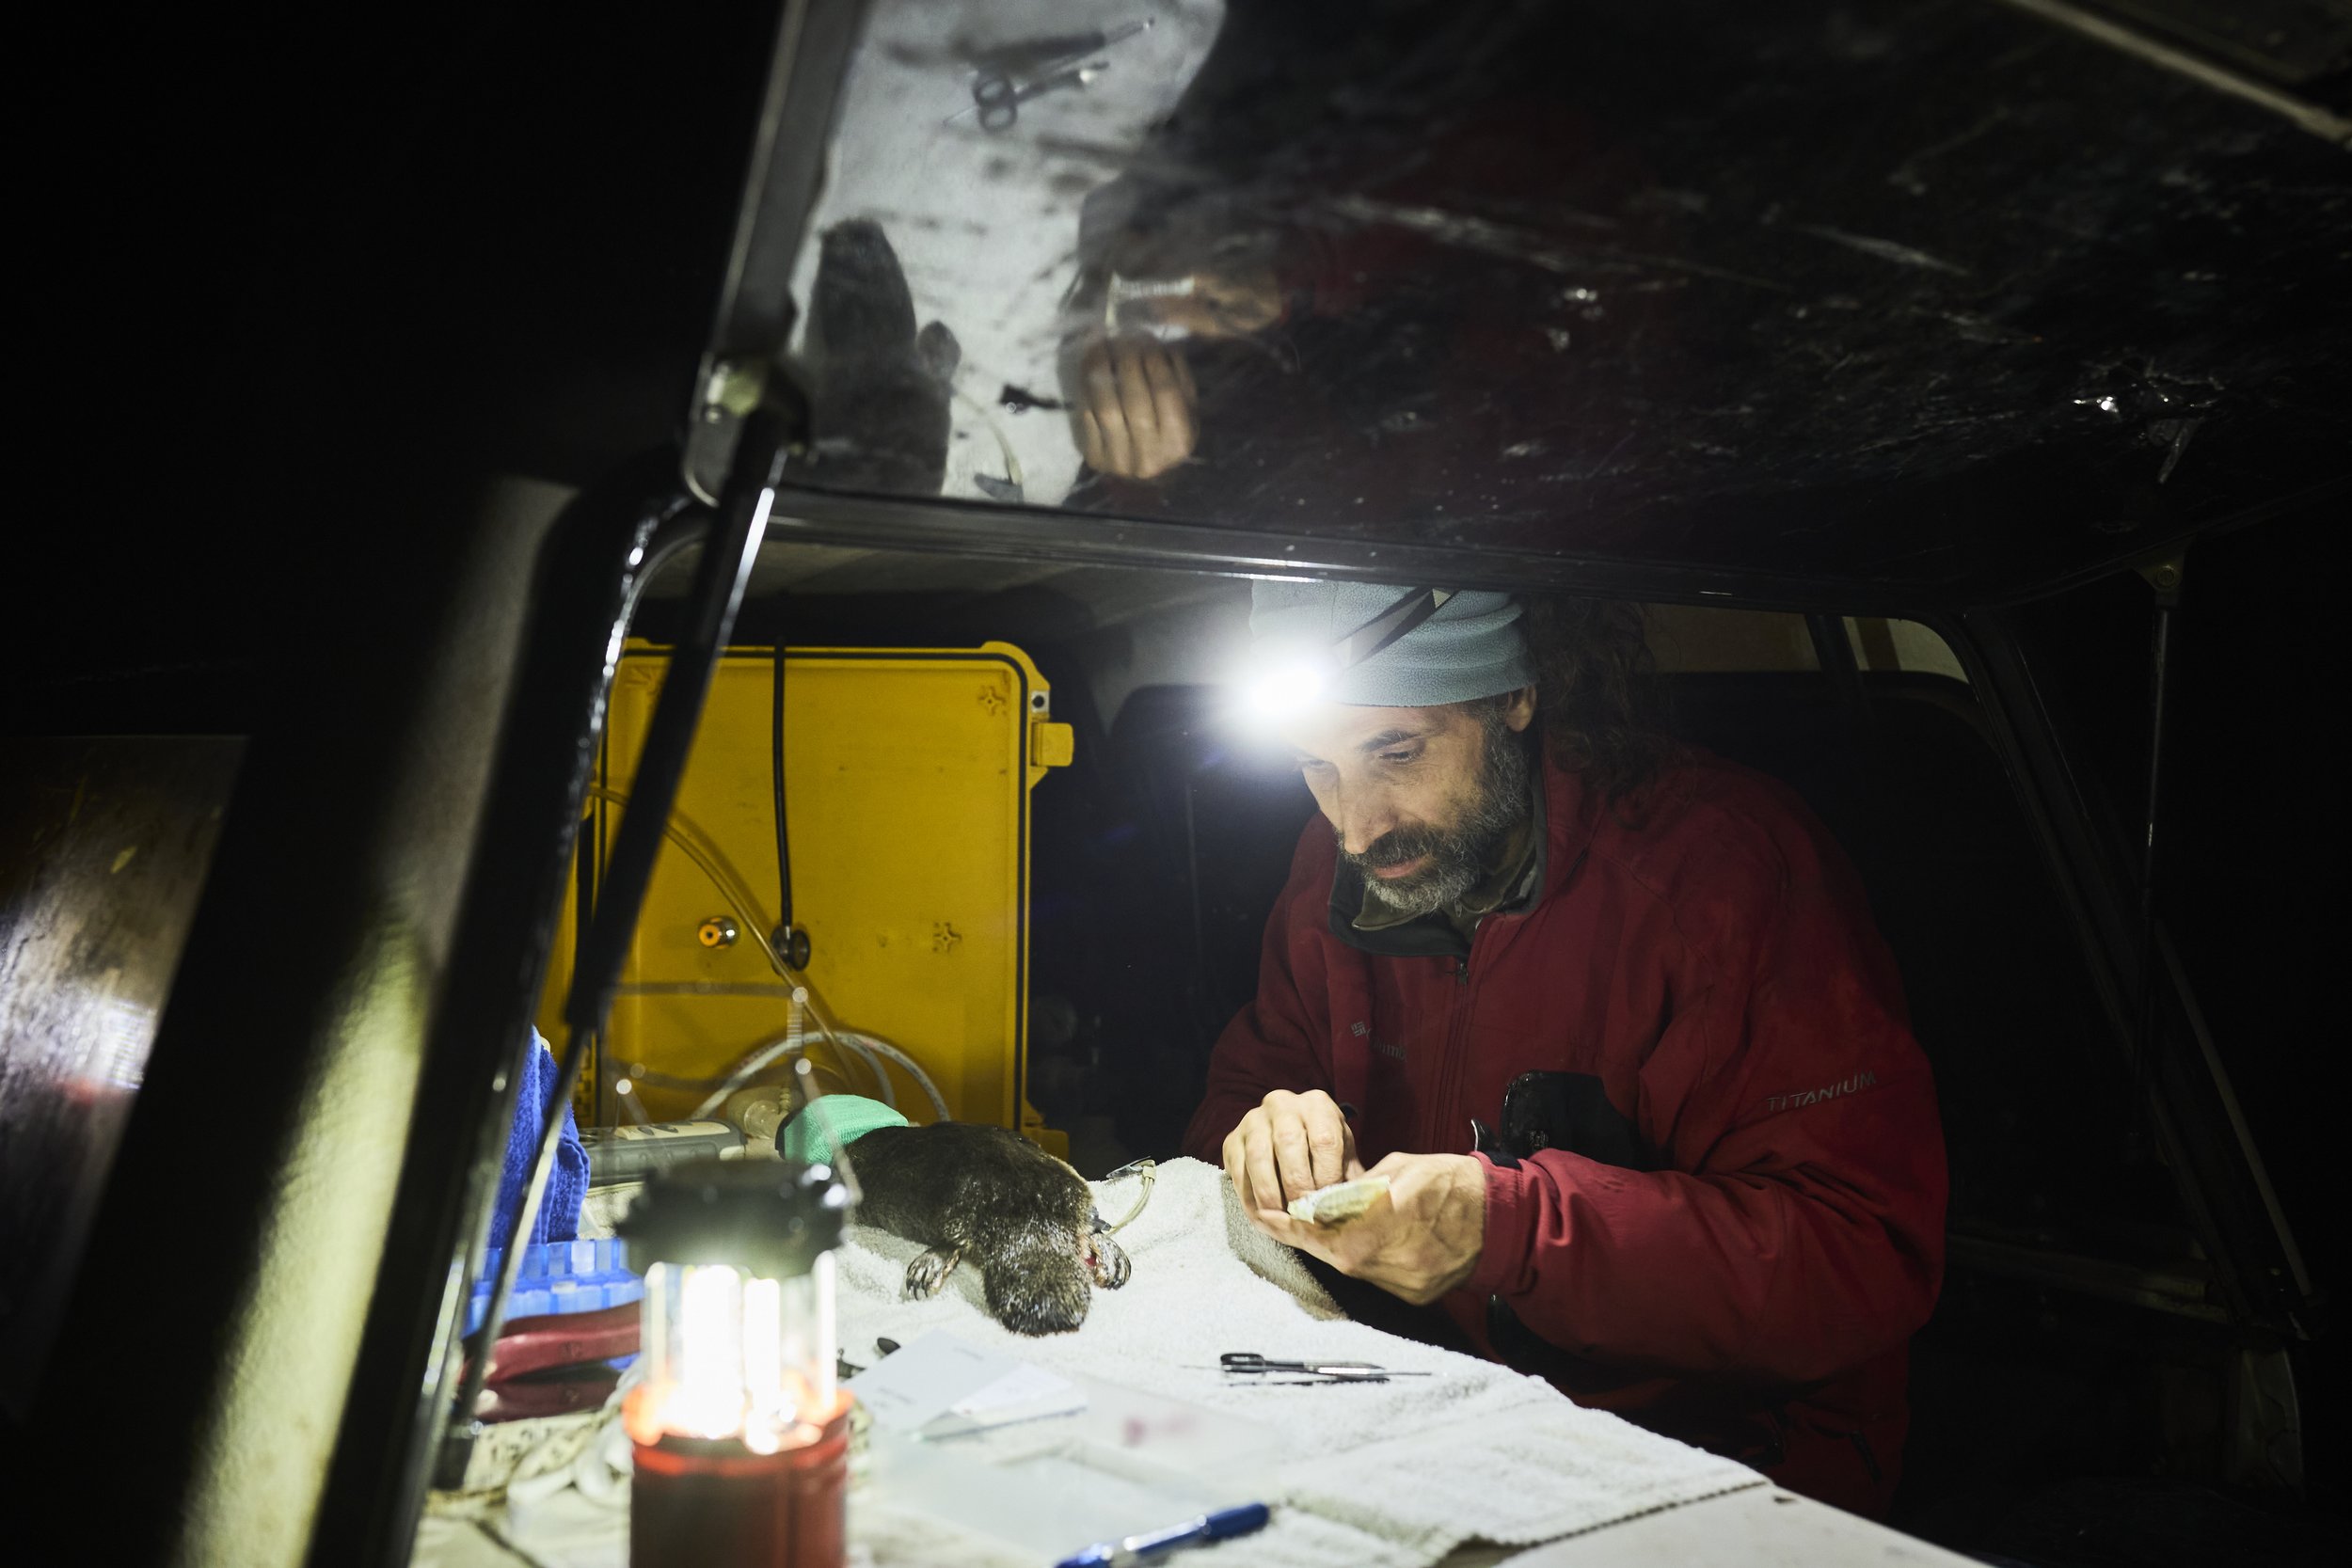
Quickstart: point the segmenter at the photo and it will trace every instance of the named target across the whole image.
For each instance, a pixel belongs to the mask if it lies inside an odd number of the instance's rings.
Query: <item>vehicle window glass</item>
[[[1244,529],[1717,566],[1891,584],[2051,580],[2113,552],[2117,534],[2246,506],[2217,451],[2259,436],[2297,452],[2334,450],[2338,429],[2215,418],[2243,384],[2329,407],[2328,341],[2287,309],[2333,261],[2292,182],[2249,180],[2242,134],[2196,135],[2218,101],[2182,92],[2153,117],[2139,73],[2088,71],[2030,16],[1908,12],[1899,26],[1805,23],[1772,8],[1566,7],[1505,0],[1084,0],[1056,5],[879,0],[843,81],[827,174],[790,279],[817,441],[798,485]],[[2166,294],[2081,304],[2079,261],[2053,240],[2088,210],[2147,224],[2193,280],[2221,276],[2280,312],[2153,362],[2122,345],[2178,341],[2181,306]],[[2222,253],[2191,207],[2115,193],[2213,187],[2250,203],[2231,231],[2282,237]],[[1886,104],[1884,177],[1853,178],[1851,119]],[[2124,127],[2114,168],[2089,174],[2070,149]],[[2045,517],[2078,508],[2087,528],[2049,528]],[[1931,171],[1894,150],[1936,148]]]
[[[1867,672],[1894,672],[1938,675],[1964,682],[1967,675],[1957,656],[1938,633],[1921,623],[1900,619],[1847,617],[1844,622],[1861,668]]]
[[[1820,665],[1805,616],[1790,613],[1676,605],[1652,605],[1645,611],[1649,645],[1661,673],[1797,672],[1818,670]],[[1899,619],[1843,617],[1842,624],[1858,667],[1866,673],[1905,673],[1932,674],[1965,681],[1964,669],[1943,638],[1924,624]]]

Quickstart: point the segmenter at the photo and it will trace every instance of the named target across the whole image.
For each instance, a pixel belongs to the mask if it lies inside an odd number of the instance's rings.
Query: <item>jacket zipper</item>
[[[1468,1127],[1462,1109],[1462,1087],[1467,1053],[1466,1040],[1474,994],[1470,988],[1471,965],[1479,929],[1473,927],[1470,952],[1454,958],[1455,990],[1449,1023],[1444,1069],[1432,1125],[1424,1131],[1429,1148],[1444,1148],[1448,1129]]]
[[[1471,1118],[1464,1104],[1463,1082],[1467,1072],[1467,1037],[1475,996],[1470,985],[1478,942],[1489,923],[1498,918],[1517,921],[1525,911],[1499,917],[1492,913],[1481,917],[1472,927],[1469,952],[1454,958],[1455,992],[1447,1035],[1446,1053],[1431,1119],[1423,1133],[1428,1148],[1442,1148],[1447,1129],[1457,1129],[1475,1145],[1470,1126]],[[1556,885],[1565,886],[1582,865],[1587,850],[1580,849],[1565,877]],[[1499,1123],[1502,1106],[1493,1107]]]

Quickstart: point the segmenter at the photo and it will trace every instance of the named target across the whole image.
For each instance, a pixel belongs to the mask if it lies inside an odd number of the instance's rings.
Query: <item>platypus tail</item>
[[[990,1261],[984,1271],[984,1294],[991,1313],[1009,1329],[1026,1336],[1075,1331],[1086,1318],[1091,1297],[1091,1284],[1077,1256],[1065,1243],[1041,1241],[1018,1245]]]

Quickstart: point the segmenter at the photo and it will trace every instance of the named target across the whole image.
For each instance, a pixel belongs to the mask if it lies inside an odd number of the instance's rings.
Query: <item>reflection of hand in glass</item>
[[[1181,343],[1185,338],[1221,339],[1244,336],[1271,325],[1282,316],[1283,293],[1271,268],[1258,266],[1196,272],[1174,279],[1123,277],[1114,274],[1092,296],[1106,303],[1101,318],[1105,335],[1089,334],[1075,357],[1068,386],[1075,435],[1088,466],[1108,476],[1146,480],[1156,478],[1191,457],[1198,439],[1197,389]]]
[[[1181,351],[1147,338],[1122,337],[1091,341],[1079,357],[1072,404],[1073,422],[1082,455],[1089,467],[1104,475],[1145,480],[1154,479],[1191,456],[1197,437],[1197,388]]]

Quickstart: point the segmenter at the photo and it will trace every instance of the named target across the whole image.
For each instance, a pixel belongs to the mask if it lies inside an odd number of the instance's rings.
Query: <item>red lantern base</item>
[[[830,1419],[804,1429],[807,1440],[771,1454],[754,1453],[737,1439],[707,1440],[666,1434],[654,1443],[635,1443],[630,1521],[630,1568],[840,1568],[845,1559],[847,1456],[850,1397],[844,1393]]]

